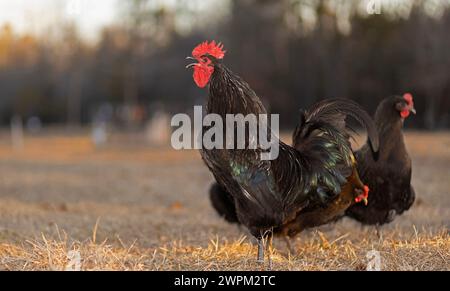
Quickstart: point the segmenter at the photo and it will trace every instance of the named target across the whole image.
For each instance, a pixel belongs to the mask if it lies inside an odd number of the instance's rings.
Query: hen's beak
[[[363,193],[356,197],[354,201],[357,203],[364,202],[364,205],[367,206],[368,204],[369,191],[371,190],[369,188],[366,184],[364,187],[364,190],[356,190],[359,191],[361,194],[361,192]]]
[[[362,200],[365,206],[369,205],[368,204],[368,198],[366,197],[365,196]]]
[[[185,68],[187,69],[192,67],[198,64],[196,63],[190,63],[192,64],[188,64]],[[185,60],[197,60],[194,58],[189,56],[185,58],[187,59]]]
[[[366,207],[368,204],[368,196],[367,196],[363,194],[361,195],[357,197],[356,197],[354,201],[357,203],[363,202]]]
[[[413,106],[410,110],[410,112],[413,112],[411,113],[416,114],[416,111],[414,107]]]

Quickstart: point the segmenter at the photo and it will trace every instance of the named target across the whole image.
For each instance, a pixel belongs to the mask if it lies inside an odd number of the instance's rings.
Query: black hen
[[[371,190],[370,204],[366,207],[362,207],[359,205],[355,205],[348,209],[346,214],[364,224],[375,225],[380,225],[391,222],[394,218],[410,208],[415,200],[415,193],[411,183],[411,160],[406,149],[402,132],[404,119],[408,117],[411,112],[415,113],[412,97],[409,93],[402,96],[395,96],[384,99],[379,105],[375,114],[375,121],[377,129],[379,133],[380,141],[379,159],[376,161],[372,158],[370,147],[366,145],[356,152],[356,158],[358,162],[358,171],[363,181],[367,182]]]
[[[364,191],[364,184],[355,182],[355,162],[346,131],[332,120],[338,116],[352,115],[368,129],[369,137],[374,150],[378,151],[378,136],[370,118],[360,107],[349,101],[344,100],[324,101],[313,109],[306,117],[301,135],[302,139],[298,150],[279,141],[279,156],[274,160],[262,160],[260,155],[263,151],[260,146],[256,149],[231,150],[225,149],[201,149],[201,156],[221,187],[233,198],[238,221],[249,229],[250,233],[258,239],[258,260],[263,260],[262,238],[271,233],[273,229],[279,229],[295,220],[301,211],[311,205],[326,205],[337,198],[343,189],[347,189]],[[198,62],[187,67],[194,67],[194,80],[199,87],[204,87],[209,83],[209,93],[207,105],[207,114],[216,113],[225,120],[227,114],[259,115],[266,114],[266,110],[257,96],[247,83],[228,69],[219,61],[224,55],[222,47],[213,43],[203,43],[193,50],[193,56]]]

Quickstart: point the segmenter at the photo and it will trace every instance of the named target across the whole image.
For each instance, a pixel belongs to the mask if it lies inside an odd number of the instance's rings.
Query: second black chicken
[[[376,111],[374,119],[379,133],[380,143],[379,158],[375,161],[371,154],[370,145],[366,145],[356,152],[356,158],[358,162],[358,171],[363,179],[369,186],[371,190],[371,197],[369,205],[366,208],[359,205],[354,205],[347,210],[347,215],[363,224],[379,226],[391,222],[398,215],[400,215],[411,207],[415,199],[415,192],[411,184],[411,175],[412,171],[411,160],[406,148],[402,131],[404,122],[411,112],[416,114],[412,94],[406,94],[403,96],[394,96],[384,99],[379,105]]]

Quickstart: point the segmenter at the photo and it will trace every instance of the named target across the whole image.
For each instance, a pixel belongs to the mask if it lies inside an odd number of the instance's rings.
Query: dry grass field
[[[218,217],[210,206],[207,192],[212,178],[195,151],[176,152],[167,148],[149,148],[137,139],[130,144],[117,141],[103,148],[95,148],[87,135],[63,135],[51,134],[41,137],[26,137],[24,150],[14,152],[9,145],[9,137],[5,132],[0,138],[0,270],[63,270],[70,267],[71,256],[79,254],[82,270],[265,270],[270,266],[256,264],[256,246],[244,231],[227,224]],[[293,243],[296,253],[289,254],[283,241],[275,239],[272,258],[274,270],[365,270],[368,263],[367,253],[372,250],[380,252],[382,270],[450,270],[450,133],[429,133],[409,132],[405,138],[413,161],[413,182],[417,195],[416,203],[410,211],[383,228],[383,236],[380,240],[372,227],[363,227],[347,218],[337,223],[302,233]]]

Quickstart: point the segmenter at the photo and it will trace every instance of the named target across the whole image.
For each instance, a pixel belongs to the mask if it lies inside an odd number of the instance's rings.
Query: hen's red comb
[[[408,93],[407,93],[403,95],[403,97],[407,102],[408,104],[412,104],[413,102],[413,98],[412,94]]]
[[[204,55],[208,54],[216,58],[217,59],[221,59],[225,56],[225,52],[227,52],[223,50],[223,44],[220,43],[216,44],[215,41],[211,41],[209,44],[207,40],[194,48],[192,52],[192,56],[195,58],[199,58]]]

